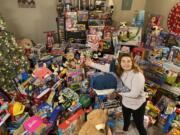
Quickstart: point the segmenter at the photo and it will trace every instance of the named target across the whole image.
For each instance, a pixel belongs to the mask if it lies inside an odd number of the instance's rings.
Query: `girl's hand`
[[[113,92],[106,97],[109,99],[115,99],[119,94],[117,92]]]

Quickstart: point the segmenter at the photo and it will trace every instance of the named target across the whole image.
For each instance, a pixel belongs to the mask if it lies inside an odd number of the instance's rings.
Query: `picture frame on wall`
[[[121,10],[131,10],[133,0],[122,0]]]
[[[35,0],[18,0],[18,4],[19,8],[35,8],[36,7],[36,3]]]

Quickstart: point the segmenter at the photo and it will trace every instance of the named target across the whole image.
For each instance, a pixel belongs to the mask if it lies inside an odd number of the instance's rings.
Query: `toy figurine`
[[[19,83],[22,83],[28,79],[29,77],[28,73],[23,69],[21,73]]]
[[[51,51],[53,47],[54,41],[54,36],[53,38],[54,31],[49,31],[44,33],[46,33],[46,48],[48,52],[52,52]]]

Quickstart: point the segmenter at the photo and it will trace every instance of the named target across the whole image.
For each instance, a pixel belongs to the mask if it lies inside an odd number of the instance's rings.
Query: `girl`
[[[140,135],[147,135],[146,129],[144,127],[144,115],[145,111],[146,101],[144,90],[145,79],[143,74],[139,67],[136,65],[131,55],[127,54],[122,54],[118,59],[118,64],[116,67],[116,73],[117,77],[121,78],[121,79],[126,87],[127,87],[131,90],[130,92],[122,93],[117,93],[120,94],[122,97],[122,107],[124,122],[124,126],[122,131],[119,132],[127,133],[130,123],[131,114],[132,115],[136,126],[138,130]],[[93,62],[92,61],[91,59],[86,59],[85,65],[98,69],[104,72],[109,72],[110,70],[110,65],[108,64],[104,65],[100,65]]]

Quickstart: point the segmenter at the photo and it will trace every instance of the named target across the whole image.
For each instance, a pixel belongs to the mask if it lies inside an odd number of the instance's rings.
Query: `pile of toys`
[[[84,133],[87,126],[82,126],[85,122],[87,117],[87,123],[96,122],[100,120],[101,124],[107,124],[113,131],[118,127],[123,126],[123,122],[121,103],[118,97],[111,99],[107,95],[99,94],[92,87],[93,77],[97,75],[97,70],[84,65],[86,57],[90,57],[94,62],[102,64],[110,63],[112,59],[117,57],[120,53],[131,53],[137,64],[143,68],[146,79],[146,90],[148,102],[147,101],[145,121],[146,128],[159,122],[162,127],[163,132],[171,134],[179,133],[180,125],[180,114],[179,101],[178,90],[177,95],[174,101],[174,95],[170,95],[171,89],[166,90],[162,87],[167,86],[180,88],[180,56],[179,37],[164,31],[160,25],[161,16],[153,16],[147,27],[146,36],[146,41],[141,44],[141,28],[136,26],[127,26],[123,21],[118,28],[110,26],[111,15],[107,13],[91,11],[89,15],[86,11],[71,12],[72,4],[66,3],[67,9],[65,16],[67,37],[70,41],[74,35],[72,33],[79,31],[86,31],[86,24],[78,24],[77,22],[84,22],[88,23],[88,28],[86,40],[86,44],[75,43],[71,41],[68,43],[62,43],[61,47],[49,46],[44,54],[44,47],[40,45],[35,48],[36,51],[29,50],[32,43],[27,43],[27,40],[23,40],[22,44],[26,55],[33,61],[33,66],[31,67],[32,73],[23,70],[21,74],[14,78],[14,82],[16,87],[16,92],[10,94],[13,98],[12,102],[7,102],[0,98],[0,124],[2,131],[7,131],[11,134],[16,135],[22,134],[26,135],[33,134],[58,134],[62,135],[67,134],[78,134],[78,132]],[[96,123],[92,123],[92,131],[96,132],[94,127]],[[102,117],[93,118],[101,112]],[[110,83],[103,83],[109,86]],[[101,8],[101,4],[96,7]],[[96,113],[95,109],[100,109]],[[84,131],[81,131],[81,125]]]
[[[146,89],[148,101],[146,108],[146,118],[148,121],[148,126],[158,123],[164,133],[175,134],[179,132],[179,111],[178,113],[179,107],[179,90],[180,65],[179,67],[180,62],[179,56],[180,52],[179,41],[179,36],[169,33],[164,31],[160,25],[161,16],[153,16],[147,28],[146,37],[146,41],[143,47],[138,49],[142,51],[134,50],[136,51],[132,52],[134,56],[136,55],[141,56],[138,63],[142,68],[144,70],[144,74],[146,78]]]

